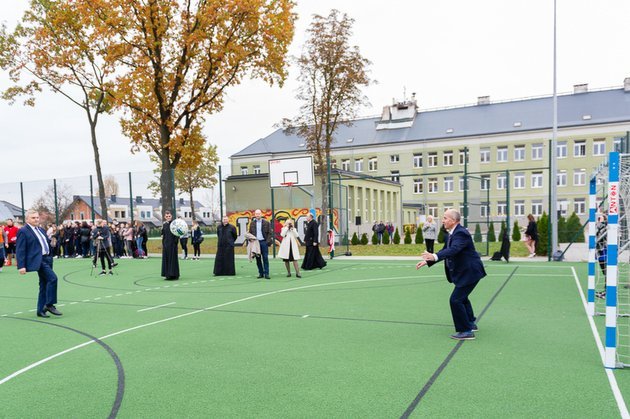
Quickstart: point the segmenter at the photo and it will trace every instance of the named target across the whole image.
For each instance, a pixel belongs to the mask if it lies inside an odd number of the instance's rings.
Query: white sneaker
[[[528,258],[532,258],[536,256],[536,254],[535,253],[531,253],[528,257]]]

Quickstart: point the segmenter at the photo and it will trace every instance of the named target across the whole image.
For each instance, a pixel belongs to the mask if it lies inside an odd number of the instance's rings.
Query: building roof
[[[5,201],[0,201],[0,220],[14,219],[22,217],[22,208]]]
[[[401,143],[415,141],[425,141],[506,133],[507,134],[551,129],[553,121],[553,98],[550,96],[504,102],[418,112],[411,126],[391,129],[377,129],[377,125],[382,119],[378,117],[354,120],[350,126],[342,125],[337,129],[331,149]],[[630,93],[622,88],[571,94],[558,96],[558,127],[561,128],[630,121]],[[266,137],[259,140],[231,156],[232,158],[263,154],[301,152],[305,151],[304,140],[295,134],[286,134],[281,128]]]

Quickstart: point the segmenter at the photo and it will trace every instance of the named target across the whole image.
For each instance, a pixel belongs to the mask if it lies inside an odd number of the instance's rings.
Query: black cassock
[[[237,237],[237,232],[235,227],[230,224],[225,225],[221,224],[217,229],[217,235],[218,239],[217,246],[217,253],[215,259],[214,270],[213,272],[215,276],[220,276],[235,275],[234,243]]]
[[[170,229],[170,222],[164,222],[162,228],[162,264],[161,275],[167,279],[178,279],[180,275],[178,260],[178,250],[179,238],[172,233]]]
[[[302,269],[305,270],[320,269],[326,266],[326,262],[323,258],[320,252],[319,246],[314,246],[313,244],[318,242],[318,230],[319,226],[315,220],[312,220],[306,224],[304,242],[306,246],[306,250],[302,265]]]

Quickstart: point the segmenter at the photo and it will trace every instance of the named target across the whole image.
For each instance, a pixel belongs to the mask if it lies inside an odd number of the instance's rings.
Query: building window
[[[145,214],[145,211],[140,211],[140,218],[144,219],[147,218]]]
[[[433,152],[428,154],[428,166],[431,167],[437,167],[438,165],[438,159],[437,152]]]
[[[355,170],[353,171],[358,172],[362,172],[363,170],[363,159],[358,159],[354,162],[355,164],[354,166]]]
[[[523,172],[517,172],[514,177],[514,188],[517,189],[521,189],[525,188],[525,173]]]
[[[561,216],[566,216],[568,209],[568,201],[566,200],[562,200],[558,201],[556,206],[556,210],[559,211]]]
[[[422,160],[422,153],[417,153],[413,155],[413,167],[416,168],[421,168],[423,163]]]
[[[245,166],[241,166],[241,175],[248,175],[248,168]]]
[[[416,194],[422,194],[423,192],[423,180],[421,179],[414,179],[413,182],[413,193]]]
[[[542,160],[543,156],[543,144],[541,143],[535,143],[537,144],[532,144],[532,150],[531,148],[532,154],[532,160]]]
[[[491,189],[491,175],[481,175],[481,190],[482,190],[486,191]]]
[[[565,141],[559,141],[558,143],[557,141],[556,152],[557,158],[566,158],[567,156],[567,142]]]
[[[464,177],[460,177],[459,180],[459,190],[460,192],[464,191],[465,187],[464,182]]]
[[[480,206],[480,217],[488,217],[489,215],[488,208],[488,204],[487,202],[483,202]]]
[[[558,187],[562,187],[567,186],[567,174],[565,170],[562,170],[557,173],[557,185]]]
[[[438,209],[437,205],[433,204],[430,204],[428,207],[428,213],[433,217],[438,217]]]
[[[540,216],[542,215],[543,207],[542,200],[533,200],[532,203],[532,209],[531,211],[532,215],[536,216]]]
[[[428,192],[431,193],[437,193],[438,191],[438,179],[436,178],[429,178],[428,181]]]
[[[377,171],[377,168],[378,162],[376,157],[372,157],[374,158],[370,158],[368,164],[368,170],[371,171]]]
[[[80,220],[84,220],[85,218],[85,214],[84,212],[80,212],[79,217]]]
[[[398,154],[394,155],[390,155],[390,163],[398,163],[400,159]]]
[[[504,202],[498,202],[497,205],[497,215],[500,216],[505,216],[506,214],[506,203]]]
[[[517,161],[524,161],[525,159],[525,146],[521,145],[522,146],[515,146],[514,151],[514,160]]]
[[[254,165],[253,168],[253,174],[260,174],[261,172],[260,165]]]
[[[347,171],[351,170],[350,169],[350,163],[349,159],[343,159],[341,163],[342,165],[342,170]]]
[[[533,172],[531,178],[531,187],[534,188],[542,188],[543,186],[543,176],[542,172]]]
[[[577,215],[581,215],[585,214],[586,211],[585,200],[584,198],[576,198],[574,202],[574,211]]]
[[[497,175],[497,189],[502,190],[506,188],[506,184],[507,178],[505,173],[501,173]]]
[[[444,180],[444,192],[453,192],[454,188],[454,181],[453,177],[445,177]]]
[[[574,186],[582,186],[586,184],[586,173],[585,169],[575,169],[574,172],[573,182]]]
[[[606,144],[605,140],[595,140],[593,143],[593,155],[596,156],[601,156],[605,155],[606,149]]]
[[[514,211],[514,215],[517,216],[524,216],[525,214],[525,204],[523,200],[516,200],[515,202]]]
[[[453,209],[453,203],[444,203],[443,208],[443,210],[444,212],[450,209]]]
[[[490,148],[481,148],[480,151],[480,162],[483,163],[490,163]]]
[[[443,154],[443,165],[446,166],[452,166],[453,164],[453,152],[451,151],[445,151]]]
[[[400,182],[399,171],[392,171],[390,172],[391,176],[391,180],[394,182]]]
[[[466,162],[467,164],[467,154],[465,150],[460,150],[459,153],[459,165],[464,165]]]
[[[497,162],[507,162],[508,160],[508,148],[506,147],[498,147],[497,150]]]
[[[332,169],[336,169],[337,167],[337,163],[336,159],[332,159],[334,160],[331,160],[331,167]]]
[[[586,141],[584,140],[574,141],[574,157],[585,157],[586,155]]]

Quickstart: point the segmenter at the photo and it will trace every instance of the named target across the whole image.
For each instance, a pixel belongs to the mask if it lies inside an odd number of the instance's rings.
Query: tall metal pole
[[[24,183],[20,182],[20,187],[21,201],[22,219],[23,222],[26,222],[25,217],[24,199],[23,184]]]
[[[558,123],[557,80],[557,0],[554,0],[554,9],[553,14],[554,18],[553,29],[553,120],[552,143],[550,148],[551,158],[551,168],[550,172],[551,182],[551,201],[549,204],[551,231],[551,241],[549,250],[550,256],[554,253],[558,246],[558,233],[557,226],[558,222],[557,205],[557,127]]]
[[[57,190],[57,186],[56,179],[53,179],[54,193],[54,197],[55,215],[56,225],[59,225],[59,220],[58,203]]]
[[[219,185],[220,203],[220,211],[221,221],[223,218],[223,201],[222,174],[222,170],[221,166],[219,166],[218,171],[219,180],[218,181]]]
[[[171,186],[172,200],[173,218],[177,218],[176,204],[175,185],[175,170],[170,168],[171,172]]]
[[[510,237],[511,228],[510,219],[510,178],[509,174],[510,174],[509,170],[506,170],[506,225],[506,229],[508,237]]]
[[[328,192],[329,200],[328,198],[329,203],[328,208],[328,217],[329,221],[328,226],[329,229],[333,229],[333,194],[331,184],[331,163],[330,154],[327,157],[327,184]]]
[[[464,191],[463,199],[464,203],[463,208],[464,212],[463,217],[463,224],[466,229],[468,226],[468,169],[468,149],[466,146],[464,149],[464,185],[463,183]]]
[[[131,172],[128,172],[129,183],[130,199],[130,221],[133,227],[134,219],[133,201],[132,182],[132,177]]]
[[[271,230],[273,238],[272,243],[272,253],[274,260],[276,256],[275,235],[275,209],[274,194],[274,190],[275,189],[271,188],[271,211],[272,209],[271,218]]]

